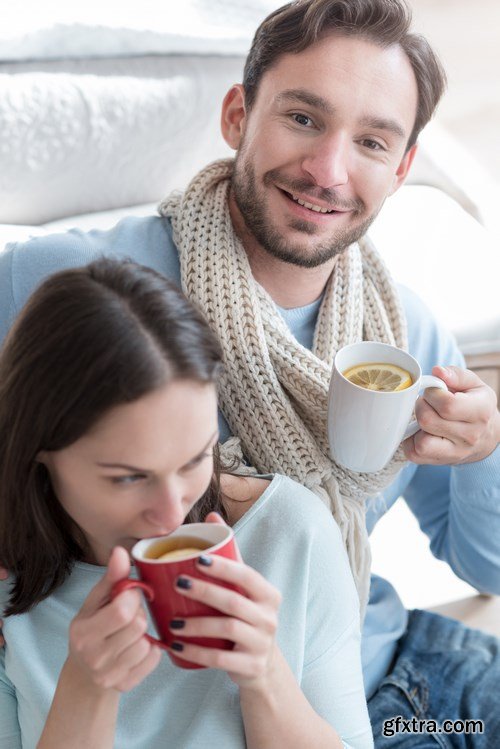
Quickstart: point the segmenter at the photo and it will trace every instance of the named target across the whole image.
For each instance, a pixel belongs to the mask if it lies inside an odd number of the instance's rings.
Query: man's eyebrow
[[[307,105],[322,110],[325,114],[334,115],[334,107],[324,98],[304,89],[289,89],[281,92],[276,96],[275,101],[279,104],[286,101],[295,102],[300,102]]]
[[[131,472],[140,473],[149,473],[151,469],[141,468],[136,466],[132,466],[127,464],[117,463],[111,463],[95,462],[99,467],[110,468],[123,469],[127,470]],[[203,453],[211,444],[215,439],[219,437],[218,430],[216,430],[212,435],[206,444],[188,463],[194,460]]]
[[[395,120],[387,118],[375,117],[366,117],[361,120],[360,124],[367,127],[390,132],[401,139],[407,139],[408,136],[402,126]]]

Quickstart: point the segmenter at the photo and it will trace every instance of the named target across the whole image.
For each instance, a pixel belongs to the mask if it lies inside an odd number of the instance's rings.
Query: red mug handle
[[[154,589],[146,583],[139,581],[125,578],[115,583],[111,591],[111,598],[112,600],[118,596],[118,595],[126,590],[137,588],[141,589],[144,593],[147,600],[152,602],[154,599]],[[162,648],[168,650],[168,646],[160,640],[149,635],[145,632],[144,636],[149,642]]]

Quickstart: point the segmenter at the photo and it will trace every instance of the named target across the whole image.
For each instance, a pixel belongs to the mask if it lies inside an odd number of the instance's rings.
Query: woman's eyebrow
[[[151,469],[143,468],[127,464],[119,463],[108,463],[97,461],[96,463],[99,467],[110,468],[115,468],[127,470],[131,472],[143,473],[147,473],[151,471]],[[208,441],[202,449],[193,456],[188,463],[193,460],[204,452],[219,435],[218,430],[217,429],[211,436]]]

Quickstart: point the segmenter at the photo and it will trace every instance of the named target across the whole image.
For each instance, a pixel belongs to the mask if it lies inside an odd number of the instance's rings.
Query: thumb
[[[81,611],[89,613],[98,609],[109,602],[112,588],[121,579],[127,578],[130,572],[130,560],[128,552],[122,547],[117,546],[113,550],[110,557],[106,571],[100,580],[91,591],[84,604]]]
[[[219,513],[218,513],[214,511],[209,513],[208,513],[206,517],[205,518],[205,522],[224,525],[228,525],[227,524]]]
[[[205,522],[223,525],[227,526],[228,525],[224,520],[219,513],[215,512],[211,512],[205,517]],[[237,558],[236,561],[242,562],[243,560],[240,552],[236,543],[235,537],[234,540],[234,545]]]
[[[479,377],[475,373],[470,370],[450,365],[448,366],[434,366],[431,373],[444,381],[452,393],[461,392],[465,392],[482,386],[483,384]]]

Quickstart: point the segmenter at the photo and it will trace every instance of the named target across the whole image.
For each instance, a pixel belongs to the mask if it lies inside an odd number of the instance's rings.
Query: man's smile
[[[277,189],[286,200],[289,208],[297,215],[308,220],[322,224],[330,224],[332,220],[344,214],[350,213],[350,210],[343,209],[326,205],[307,196],[289,192],[279,187]]]

